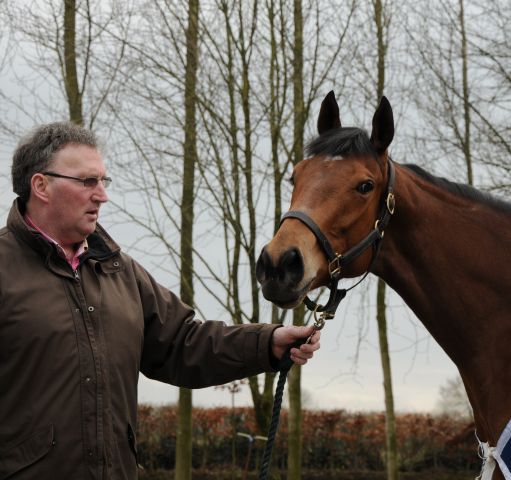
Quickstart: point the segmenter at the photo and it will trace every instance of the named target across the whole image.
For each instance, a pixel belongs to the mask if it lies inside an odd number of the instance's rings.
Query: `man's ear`
[[[49,186],[48,178],[41,173],[37,173],[32,176],[31,181],[31,196],[35,197],[40,201],[46,203],[48,202],[49,194],[48,190]]]

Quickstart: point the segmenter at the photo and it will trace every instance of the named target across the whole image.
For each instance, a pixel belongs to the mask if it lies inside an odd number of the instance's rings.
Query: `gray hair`
[[[56,122],[39,126],[21,139],[13,155],[13,161],[11,169],[13,191],[25,202],[29,201],[31,189],[31,179],[34,174],[46,170],[52,161],[54,154],[69,144],[73,143],[98,148],[98,142],[93,132],[81,126],[68,122]]]

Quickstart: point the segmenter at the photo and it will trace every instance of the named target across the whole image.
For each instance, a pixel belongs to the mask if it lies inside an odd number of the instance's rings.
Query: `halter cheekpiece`
[[[321,329],[324,325],[325,320],[333,318],[338,307],[347,292],[359,284],[369,273],[377,257],[386,228],[395,209],[395,197],[393,192],[395,180],[395,170],[391,160],[388,159],[388,178],[386,192],[382,199],[380,213],[372,231],[356,245],[343,254],[336,253],[327,238],[315,222],[305,213],[298,211],[289,211],[282,216],[281,223],[288,218],[295,218],[299,220],[311,230],[327,257],[330,280],[328,287],[330,291],[329,299],[325,305],[319,305],[306,296],[304,302],[308,309],[314,311],[316,329]],[[374,253],[370,265],[361,280],[348,289],[338,289],[338,284],[345,266],[352,262],[372,245]]]

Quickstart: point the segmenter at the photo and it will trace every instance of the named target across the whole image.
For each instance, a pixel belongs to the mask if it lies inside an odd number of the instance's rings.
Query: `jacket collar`
[[[23,218],[26,208],[24,202],[18,197],[14,202],[9,213],[7,221],[7,228],[19,239],[25,243],[31,248],[47,258],[53,254],[57,256],[56,247],[45,239],[43,235],[33,228],[28,226],[25,222]],[[87,240],[89,248],[84,255],[84,259],[95,259],[99,261],[105,260],[119,253],[121,248],[118,245],[98,223],[95,232],[88,236]]]

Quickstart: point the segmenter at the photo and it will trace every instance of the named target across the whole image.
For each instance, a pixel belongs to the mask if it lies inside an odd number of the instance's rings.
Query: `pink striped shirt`
[[[29,215],[25,213],[24,218],[25,222],[30,226],[40,233],[47,241],[55,245],[60,256],[66,260],[70,265],[75,272],[80,263],[79,257],[88,250],[88,246],[86,238],[78,247],[75,251],[72,257],[69,257],[59,243],[47,234],[33,222]]]

